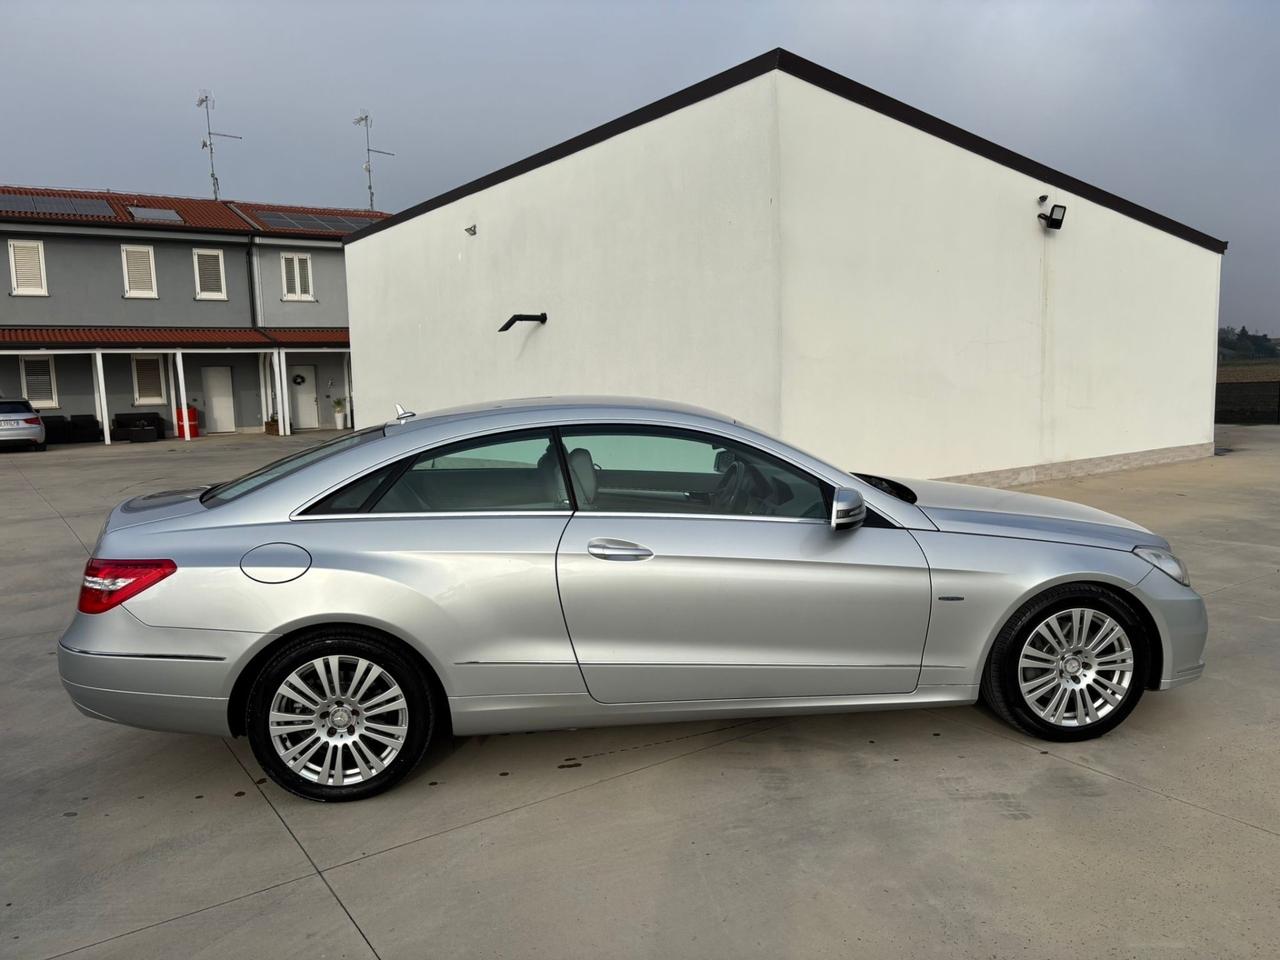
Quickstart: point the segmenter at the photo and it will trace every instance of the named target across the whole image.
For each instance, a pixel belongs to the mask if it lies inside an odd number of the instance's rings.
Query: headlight
[[[1134,548],[1133,552],[1176,581],[1186,586],[1190,586],[1189,574],[1181,561],[1169,551],[1158,547],[1140,546]]]

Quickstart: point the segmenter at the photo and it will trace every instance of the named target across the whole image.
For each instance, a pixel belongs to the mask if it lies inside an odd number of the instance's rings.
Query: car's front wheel
[[[401,652],[377,638],[353,630],[331,630],[292,640],[267,662],[253,684],[247,702],[246,731],[257,761],[272,779],[287,790],[308,799],[333,802],[363,799],[388,789],[410,772],[426,749],[435,722],[431,690],[417,666]]]
[[[1004,627],[994,643],[982,681],[982,698],[1004,720],[1034,736],[1054,741],[1079,741],[1099,736],[1115,728],[1134,709],[1143,692],[1148,663],[1148,635],[1132,604],[1117,594],[1092,584],[1059,587],[1024,605]]]

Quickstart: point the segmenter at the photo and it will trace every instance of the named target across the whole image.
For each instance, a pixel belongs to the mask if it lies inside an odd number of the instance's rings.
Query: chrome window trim
[[[442,518],[447,519],[485,517],[568,517],[573,515],[573,510],[537,510],[507,511],[497,510],[475,511],[405,512],[357,512],[305,515],[296,511],[288,517],[292,521],[316,521],[361,519],[365,520],[388,519],[403,519]]]
[[[603,511],[580,510],[573,515],[584,517],[619,518],[691,519],[725,521],[757,521],[777,523],[792,523],[828,526],[829,520],[817,518],[783,517],[763,515],[690,513]]]

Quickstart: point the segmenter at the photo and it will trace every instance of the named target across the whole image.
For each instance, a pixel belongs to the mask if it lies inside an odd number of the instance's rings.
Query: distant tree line
[[[1219,355],[1224,359],[1244,359],[1278,357],[1280,353],[1276,342],[1264,334],[1251,334],[1244,325],[1238,328],[1228,326],[1220,328],[1218,332]]]

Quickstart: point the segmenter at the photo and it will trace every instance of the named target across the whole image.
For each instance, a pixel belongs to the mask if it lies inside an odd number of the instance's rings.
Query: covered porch
[[[263,433],[287,436],[298,431],[350,428],[353,422],[349,352],[346,329],[38,328],[19,330],[0,330],[0,397],[28,399],[45,420],[50,442],[99,441],[103,443],[179,438],[185,441],[211,434]]]

